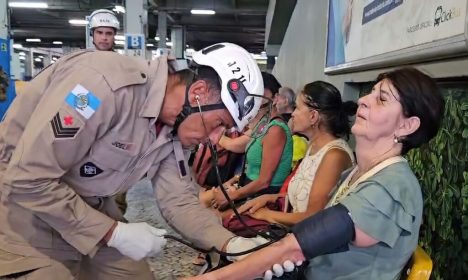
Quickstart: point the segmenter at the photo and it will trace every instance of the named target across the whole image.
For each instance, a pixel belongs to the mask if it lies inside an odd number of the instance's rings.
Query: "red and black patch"
[[[55,138],[74,138],[80,129],[80,127],[75,124],[79,123],[73,116],[69,114],[65,114],[58,112],[53,118],[50,122]]]

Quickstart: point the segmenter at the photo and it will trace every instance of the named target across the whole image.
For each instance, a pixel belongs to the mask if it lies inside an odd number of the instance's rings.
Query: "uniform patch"
[[[70,106],[86,119],[89,119],[95,112],[99,107],[101,103],[100,99],[91,92],[79,84],[66,96],[65,102]]]
[[[53,118],[50,122],[55,138],[72,138],[76,135],[80,128],[73,125],[74,124],[74,120],[72,116],[70,115],[65,115],[63,118],[60,112],[58,112]]]
[[[133,143],[124,143],[116,141],[112,142],[112,145],[120,149],[130,151],[132,149],[133,145]]]
[[[93,163],[91,162],[87,162],[81,166],[80,169],[80,176],[83,177],[93,177],[102,173],[104,171],[101,169]]]

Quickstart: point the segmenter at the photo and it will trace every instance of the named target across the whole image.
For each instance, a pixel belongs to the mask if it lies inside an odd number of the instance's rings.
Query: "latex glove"
[[[268,242],[268,240],[260,236],[259,236],[252,238],[247,238],[236,236],[231,239],[228,243],[226,247],[226,252],[229,253],[235,253],[244,251],[249,250],[255,247],[259,246]],[[244,254],[246,255],[234,256],[229,256],[226,258],[230,261],[238,261],[244,258],[250,254]]]
[[[273,276],[280,277],[285,273],[283,272],[290,272],[294,270],[295,266],[299,266],[302,265],[302,261],[297,261],[295,265],[291,260],[286,260],[283,264],[283,265],[278,264],[274,264],[272,268],[272,270],[267,270],[264,274],[263,279],[266,280],[271,280]]]
[[[168,232],[162,229],[155,228],[144,222],[138,223],[124,223],[118,222],[118,224],[115,228],[110,239],[107,243],[108,246],[116,248],[122,254],[136,261],[138,261],[146,257],[156,256],[160,252],[161,252],[166,243],[166,239],[162,236]]]

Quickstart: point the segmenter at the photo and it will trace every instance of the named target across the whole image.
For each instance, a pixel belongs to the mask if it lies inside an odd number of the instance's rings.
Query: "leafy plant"
[[[410,152],[407,157],[413,170],[420,181],[424,197],[424,207],[423,222],[420,234],[420,244],[430,255],[434,265],[432,279],[440,280],[467,279],[468,271],[468,174],[467,170],[468,160],[468,89],[452,88],[443,89],[446,103],[444,119],[439,134],[426,145]]]

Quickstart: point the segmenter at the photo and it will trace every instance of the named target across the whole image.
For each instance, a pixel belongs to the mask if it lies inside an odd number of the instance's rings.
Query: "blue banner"
[[[403,3],[403,0],[376,0],[364,7],[362,19],[362,23],[363,25],[382,15],[383,15],[397,7]]]
[[[0,38],[0,65],[3,71],[7,75],[5,76],[10,77],[10,63],[11,59],[10,48],[10,41],[5,39]],[[10,79],[9,84],[7,91],[7,96],[6,100],[0,102],[0,119],[2,119],[5,113],[13,100],[15,96],[15,85],[14,81]]]

